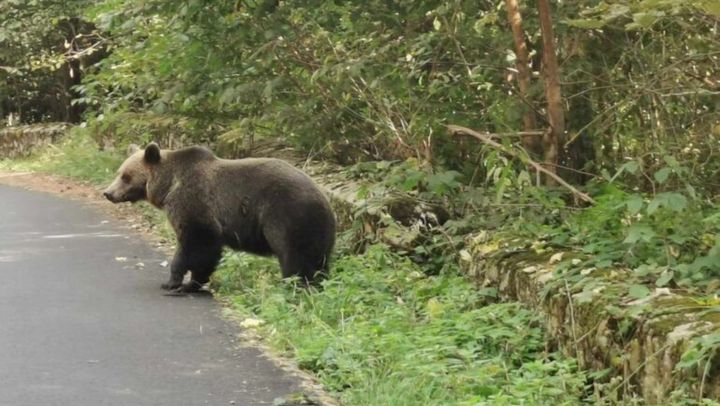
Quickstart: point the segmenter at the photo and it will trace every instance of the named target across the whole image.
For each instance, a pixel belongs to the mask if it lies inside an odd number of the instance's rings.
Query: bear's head
[[[147,199],[147,184],[150,178],[152,167],[160,162],[161,157],[161,153],[160,149],[156,143],[151,143],[143,151],[136,147],[132,148],[128,157],[118,170],[116,179],[112,183],[102,194],[113,203],[130,202],[135,202]]]

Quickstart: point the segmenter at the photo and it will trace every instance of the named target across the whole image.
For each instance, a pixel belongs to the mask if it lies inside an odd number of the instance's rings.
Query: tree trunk
[[[538,8],[543,47],[543,65],[542,69],[547,103],[547,111],[550,128],[543,138],[544,161],[547,169],[556,174],[559,152],[559,146],[563,143],[565,127],[563,102],[562,100],[558,66],[555,51],[554,38],[549,0],[538,0]],[[555,184],[554,179],[546,178],[546,184]]]
[[[523,101],[529,104],[530,100],[528,96],[531,76],[529,65],[529,59],[526,41],[522,26],[522,17],[520,13],[517,0],[505,0],[508,21],[512,31],[515,46],[517,77],[519,93]],[[539,136],[527,135],[522,138],[523,147],[531,154],[540,156],[543,151]],[[536,129],[535,111],[529,105],[527,110],[523,116],[523,127],[524,131],[532,131]]]

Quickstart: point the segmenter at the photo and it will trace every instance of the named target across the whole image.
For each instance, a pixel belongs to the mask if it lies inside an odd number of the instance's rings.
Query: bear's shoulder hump
[[[196,146],[191,146],[174,151],[173,155],[177,159],[188,162],[191,162],[207,160],[212,160],[217,159],[213,152],[208,149],[204,147]]]

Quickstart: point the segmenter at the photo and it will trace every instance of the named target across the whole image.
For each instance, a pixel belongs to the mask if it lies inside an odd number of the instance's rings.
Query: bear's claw
[[[188,283],[184,284],[177,289],[181,291],[181,292],[190,293],[199,291],[202,287],[203,285],[197,281],[191,280]]]
[[[183,296],[188,293],[193,293],[197,292],[202,288],[202,284],[196,281],[191,280],[187,283],[180,285],[176,286],[172,286],[168,283],[162,284],[162,288],[169,291],[164,295],[169,296]]]
[[[181,284],[177,283],[166,282],[161,285],[161,288],[165,290],[175,290],[181,287]]]

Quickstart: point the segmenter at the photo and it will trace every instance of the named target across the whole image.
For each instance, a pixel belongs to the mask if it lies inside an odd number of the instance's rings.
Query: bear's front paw
[[[189,281],[189,282],[182,285],[178,290],[184,293],[191,293],[199,291],[202,287],[202,284],[196,281],[192,280]]]
[[[162,284],[161,287],[162,289],[167,290],[173,290],[177,289],[181,287],[181,283],[170,281],[167,282]]]
[[[163,295],[167,296],[184,296],[190,293],[198,293],[202,287],[201,283],[191,280],[190,282],[169,290],[168,292]],[[203,292],[206,293],[210,292]]]

